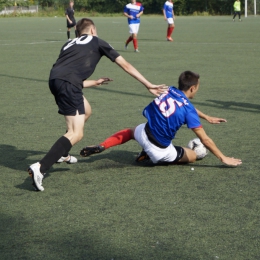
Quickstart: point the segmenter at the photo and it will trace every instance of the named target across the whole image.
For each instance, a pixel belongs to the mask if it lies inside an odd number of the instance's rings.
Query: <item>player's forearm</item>
[[[126,13],[123,13],[125,17],[126,16],[127,18],[131,18],[131,16]]]
[[[69,15],[66,15],[66,19],[70,22],[71,21],[68,16]]]
[[[97,81],[95,80],[87,80],[83,81],[83,88],[85,88],[92,87],[97,85]]]
[[[205,114],[196,108],[196,110],[200,118],[207,120],[207,119],[209,116]]]
[[[214,142],[206,133],[203,128],[194,128],[193,131],[201,141],[206,148],[212,153],[220,160],[223,162],[223,160],[225,157],[222,153],[217,147]]]
[[[226,157],[223,154],[218,148],[215,144],[213,140],[210,138],[208,137],[204,139],[201,139],[201,141],[206,148],[212,153],[221,161],[224,161],[222,160]]]
[[[152,83],[151,83],[137,70],[121,56],[119,56],[115,61],[121,68],[129,74],[140,82],[145,86],[148,88],[150,88],[152,87]]]
[[[140,12],[140,13],[135,16],[138,18],[143,14],[143,11]]]

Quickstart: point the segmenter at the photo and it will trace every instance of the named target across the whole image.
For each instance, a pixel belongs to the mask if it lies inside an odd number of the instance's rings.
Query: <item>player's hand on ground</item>
[[[160,84],[162,85],[153,85],[150,87],[148,87],[149,92],[156,96],[160,96],[162,94],[167,94],[168,92],[168,86],[164,84]]]
[[[213,117],[209,117],[206,119],[209,123],[214,124],[220,124],[222,122],[227,122],[227,120],[222,118]]]
[[[109,84],[107,83],[112,81],[113,81],[113,80],[109,78],[104,77],[102,78],[101,78],[97,80],[96,81],[96,86],[105,85]]]
[[[224,157],[226,158],[222,159],[222,162],[227,165],[229,166],[233,166],[234,167],[242,164],[242,163],[241,159],[237,159],[232,157],[233,158],[229,157]]]

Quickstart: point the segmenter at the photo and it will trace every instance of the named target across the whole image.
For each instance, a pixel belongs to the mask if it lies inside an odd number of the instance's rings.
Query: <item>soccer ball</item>
[[[190,140],[187,146],[189,148],[195,152],[197,156],[197,160],[201,160],[202,159],[208,154],[208,150],[206,148],[201,142],[199,138],[195,138],[191,140]]]

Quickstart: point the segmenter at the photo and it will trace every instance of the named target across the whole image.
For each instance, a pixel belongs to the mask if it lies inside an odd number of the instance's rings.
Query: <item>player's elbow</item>
[[[127,72],[129,72],[131,68],[132,67],[130,63],[128,63],[122,56],[118,56],[120,57],[117,57],[115,61],[117,64],[118,65]]]

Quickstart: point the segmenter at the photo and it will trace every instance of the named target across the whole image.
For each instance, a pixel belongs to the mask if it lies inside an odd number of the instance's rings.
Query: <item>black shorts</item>
[[[76,20],[72,20],[72,23],[69,23],[68,19],[67,21],[67,28],[71,28],[75,26],[76,26]]]
[[[58,79],[54,79],[49,81],[49,87],[51,91],[55,98],[56,104],[58,105],[59,109],[58,113],[59,113],[66,116],[75,116],[77,112],[77,110],[80,115],[85,113],[84,102],[82,90],[75,86],[69,82]]]
[[[177,154],[176,159],[172,162],[178,162],[181,158],[182,160],[183,154],[184,156],[184,151],[183,147],[178,146],[174,146],[177,152]]]

